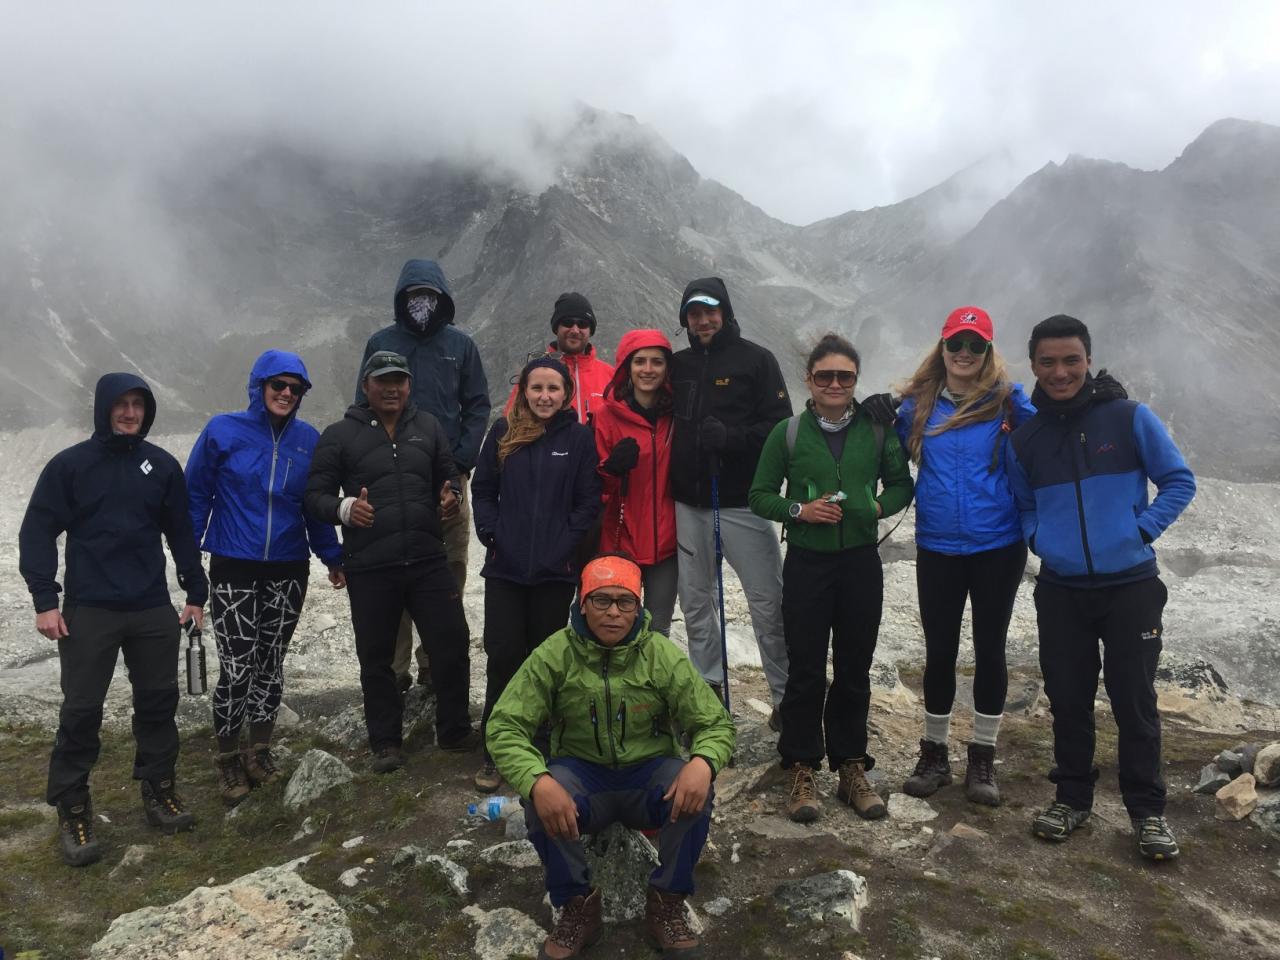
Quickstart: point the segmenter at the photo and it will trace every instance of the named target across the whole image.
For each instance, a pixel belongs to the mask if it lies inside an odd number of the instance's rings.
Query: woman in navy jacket
[[[1009,432],[1036,414],[1021,385],[1010,382],[1005,364],[994,346],[992,321],[984,310],[969,305],[952,311],[942,328],[941,337],[909,381],[900,388],[901,404],[893,421],[902,444],[919,469],[916,481],[916,570],[921,622],[926,644],[925,692],[925,728],[915,771],[902,787],[907,794],[923,797],[952,782],[947,744],[955,687],[955,671],[966,599],[972,607],[974,655],[974,736],[967,749],[966,794],[972,801],[996,806],[1000,798],[994,770],[995,747],[1007,690],[1006,635],[1027,552],[1005,468]],[[884,409],[878,398],[868,398],[868,407]]]
[[[528,654],[550,635],[565,626],[580,570],[579,547],[599,515],[601,487],[592,430],[579,424],[572,408],[573,382],[561,362],[548,356],[531,360],[520,374],[516,400],[506,416],[496,421],[483,442],[472,484],[472,508],[477,537],[488,551],[481,573],[486,580],[483,645],[487,656],[487,681],[483,719],[486,724],[493,706]],[[502,783],[486,748],[483,766],[474,779],[477,788],[490,793]]]
[[[223,801],[235,805],[254,787],[278,774],[269,746],[283,690],[283,663],[306,593],[311,551],[329,567],[329,579],[336,589],[345,585],[341,550],[333,526],[305,519],[301,502],[319,432],[296,416],[301,397],[310,387],[305,366],[296,354],[269,349],[255,361],[247,383],[248,410],[214,416],[199,436],[185,466],[192,526],[210,558],[211,612],[220,665],[219,678],[212,697],[215,732],[218,742],[217,767]],[[241,732],[248,726],[248,748],[241,752]]]

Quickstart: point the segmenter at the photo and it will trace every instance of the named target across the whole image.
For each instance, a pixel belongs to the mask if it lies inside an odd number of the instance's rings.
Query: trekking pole
[[[731,713],[728,668],[727,639],[727,626],[725,616],[724,585],[723,580],[723,545],[721,532],[719,496],[719,459],[716,455],[712,460],[711,491],[713,515],[720,637],[720,645],[722,660],[722,699],[727,712]]]
[[[624,525],[625,513],[625,500],[628,494],[629,482],[629,472],[622,477],[620,485],[620,493],[617,524],[615,536],[615,543],[614,547],[616,551],[621,552],[622,548],[621,539]]]

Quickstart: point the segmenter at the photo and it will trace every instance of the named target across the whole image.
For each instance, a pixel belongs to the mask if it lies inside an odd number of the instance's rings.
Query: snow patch
[[[71,346],[74,339],[66,327],[58,313],[51,308],[47,308],[50,325],[58,337],[64,348],[80,367],[88,366],[74,351]],[[79,378],[72,376],[73,381]]]

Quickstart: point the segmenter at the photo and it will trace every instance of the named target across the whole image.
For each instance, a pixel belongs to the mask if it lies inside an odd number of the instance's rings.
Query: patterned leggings
[[[218,737],[232,737],[247,723],[267,723],[275,720],[283,692],[283,665],[289,643],[298,621],[307,588],[306,579],[258,580],[251,584],[214,582],[212,586],[211,610],[221,674],[212,697],[215,732]]]

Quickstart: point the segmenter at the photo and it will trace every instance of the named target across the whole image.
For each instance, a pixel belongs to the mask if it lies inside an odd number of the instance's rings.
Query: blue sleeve
[[[498,419],[489,431],[482,444],[471,483],[471,505],[475,530],[482,544],[496,532],[498,517],[499,474],[497,458],[497,445],[506,428],[506,419]]]
[[[1015,429],[1035,416],[1037,411],[1025,392],[1023,385],[1014,383],[1011,395],[1013,425]]]
[[[460,421],[459,440],[452,457],[459,472],[468,473],[474,469],[491,410],[487,382],[479,352],[473,341],[469,340],[466,360],[463,366],[459,385]]]
[[[1026,473],[1018,460],[1014,444],[1010,441],[1007,445],[1006,472],[1019,514],[1024,539],[1034,552],[1034,535],[1038,522],[1036,500]]]
[[[218,465],[217,444],[211,432],[212,420],[202,431],[188,456],[185,471],[191,527],[197,544],[202,544],[213,506]]]
[[[1152,542],[1167,529],[1190,503],[1197,491],[1194,476],[1162,423],[1148,407],[1139,403],[1134,412],[1133,427],[1138,454],[1149,478],[1157,486],[1157,496],[1137,519],[1139,527]]]
[[[19,533],[19,570],[27,584],[37,613],[58,609],[60,587],[56,580],[58,568],[57,538],[68,529],[72,519],[71,491],[63,460],[56,457],[45,466],[34,487]]]
[[[309,546],[313,553],[329,568],[342,567],[344,559],[344,554],[334,525],[326,522],[318,521],[304,510],[304,516]]]

